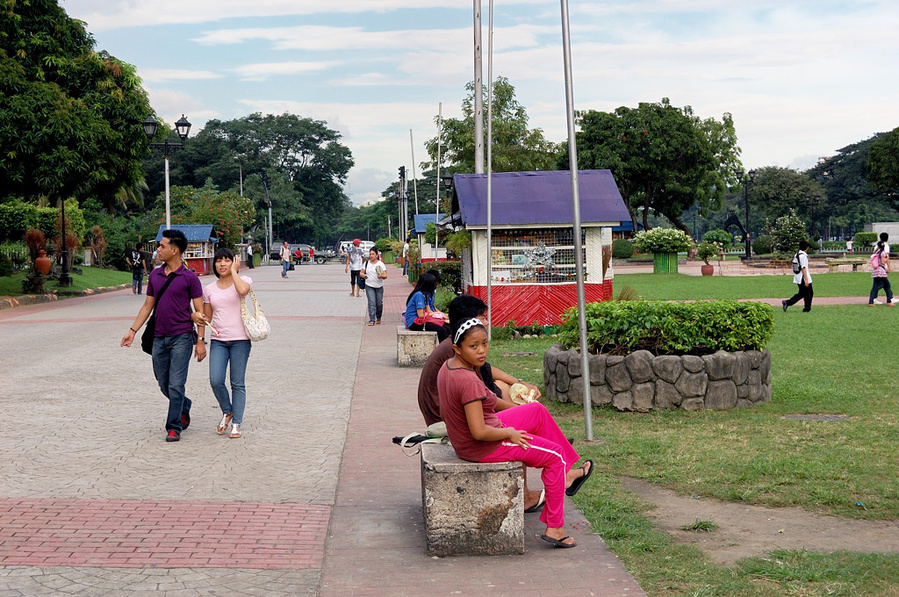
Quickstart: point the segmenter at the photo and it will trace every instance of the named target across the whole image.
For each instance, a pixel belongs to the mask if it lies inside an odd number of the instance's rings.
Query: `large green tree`
[[[208,178],[219,188],[237,190],[241,171],[244,179],[244,191],[255,203],[260,229],[262,217],[268,210],[259,173],[267,171],[271,179],[269,190],[276,230],[282,230],[278,238],[296,242],[310,242],[322,245],[333,236],[334,227],[349,203],[342,186],[354,162],[350,150],[340,142],[341,135],[324,122],[291,114],[265,115],[255,113],[239,119],[227,121],[211,120],[196,137],[189,139],[184,150],[171,157],[171,176],[179,185],[203,186]],[[157,190],[163,175],[148,172],[151,188]],[[160,168],[157,164],[148,163],[148,169]]]
[[[133,67],[104,52],[93,50],[94,41],[82,22],[69,17],[55,0],[0,0],[0,171],[0,197],[21,196],[27,198],[48,197],[52,200],[73,196],[80,199],[95,196],[107,205],[113,204],[119,189],[137,184],[143,178],[139,160],[148,150],[140,123],[151,111],[147,98]]]
[[[822,185],[809,175],[782,167],[770,166],[756,170],[748,188],[748,194],[751,208],[760,212],[759,215],[765,220],[772,222],[785,215],[792,214],[809,225],[810,231],[824,233],[816,224],[826,220],[826,194]]]
[[[498,77],[493,85],[492,110],[493,114],[492,127],[493,140],[492,153],[494,172],[504,172],[546,170],[555,169],[558,145],[546,140],[541,129],[529,129],[526,109],[516,100],[514,87],[505,77]],[[439,134],[440,140],[441,162],[449,164],[452,171],[470,173],[475,171],[474,83],[470,82],[466,85],[467,95],[462,104],[463,117],[459,119],[453,118],[443,120]],[[438,140],[436,136],[425,143],[430,160],[422,165],[424,169],[436,167]],[[486,86],[483,111],[486,158],[487,111]]]
[[[637,108],[621,107],[612,112],[587,111],[578,113],[579,130],[576,137],[579,169],[611,169],[636,227],[636,211],[641,210],[644,227],[649,227],[650,211],[664,216],[683,231],[689,233],[687,226],[681,220],[682,213],[697,203],[702,213],[710,209],[719,209],[727,188],[737,184],[736,172],[739,168],[739,150],[731,114],[725,113],[720,121],[713,118],[703,119],[695,116],[690,106],[676,108],[665,97],[660,103],[640,103]],[[566,144],[557,164],[567,169],[569,161]]]
[[[899,128],[895,128],[872,143],[867,163],[868,180],[879,189],[893,196],[899,196]]]

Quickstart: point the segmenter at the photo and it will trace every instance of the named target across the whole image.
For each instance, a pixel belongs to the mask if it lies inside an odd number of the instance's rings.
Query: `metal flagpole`
[[[410,145],[411,149],[412,171],[413,191],[415,202],[415,214],[419,216],[419,210],[417,192],[417,181],[416,168],[414,154],[414,147],[413,132],[410,128]]]
[[[487,241],[486,245],[487,253],[487,307],[488,311],[487,334],[489,342],[492,336],[492,198],[492,117],[493,79],[492,75],[493,59],[493,12],[494,0],[489,0],[488,33],[488,91],[487,100],[488,104],[487,127],[487,211]]]
[[[438,105],[438,133],[437,138],[438,142],[437,147],[436,172],[435,224],[435,233],[433,257],[436,263],[438,257],[438,240],[437,227],[439,222],[441,183],[440,169],[441,161],[441,143],[442,121],[442,101]]]
[[[572,193],[572,204],[575,256],[581,364],[586,380],[589,370],[589,357],[587,349],[586,303],[585,299],[583,245],[581,227],[577,152],[576,144],[572,73],[571,63],[568,0],[560,0],[561,6],[566,103],[569,153],[569,163]],[[585,437],[587,441],[593,441],[592,414],[592,407],[589,384],[583,383],[583,402],[585,422]]]
[[[475,141],[475,173],[480,174],[484,172],[483,122],[482,69],[481,46],[482,37],[481,22],[481,0],[473,0],[474,18],[474,111]]]

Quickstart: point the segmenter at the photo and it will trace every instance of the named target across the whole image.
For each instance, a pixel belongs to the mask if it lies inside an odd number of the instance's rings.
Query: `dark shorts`
[[[361,279],[360,274],[360,270],[350,270],[350,278],[351,286],[358,286]]]

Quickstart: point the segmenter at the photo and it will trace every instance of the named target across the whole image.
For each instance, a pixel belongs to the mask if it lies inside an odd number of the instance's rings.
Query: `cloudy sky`
[[[346,191],[355,204],[377,196],[396,178],[398,166],[425,160],[424,140],[434,136],[439,103],[445,117],[460,117],[465,83],[473,78],[473,3],[465,0],[326,0],[59,0],[70,16],[83,20],[101,48],[136,66],[159,116],[172,123],[184,112],[197,130],[209,119],[231,120],[252,113],[291,113],[322,120],[341,133],[355,160]],[[804,169],[845,146],[899,126],[899,3],[894,0],[611,0],[569,0],[576,109],[610,110],[668,97],[675,106],[691,105],[698,116],[720,118],[725,111],[733,114],[745,168],[773,165]],[[493,75],[509,78],[534,127],[543,129],[548,139],[562,142],[566,137],[560,3],[548,0],[495,0]],[[483,0],[483,25],[487,28],[489,0]]]

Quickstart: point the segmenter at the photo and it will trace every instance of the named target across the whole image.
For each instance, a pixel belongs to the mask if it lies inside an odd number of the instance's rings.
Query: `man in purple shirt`
[[[185,267],[181,257],[187,248],[187,239],[180,230],[165,230],[157,249],[158,256],[165,265],[152,271],[148,279],[146,299],[132,325],[121,341],[123,347],[130,347],[137,331],[149,318],[155,306],[155,330],[152,353],[153,370],[162,392],[169,400],[169,408],[165,427],[167,431],[166,442],[180,441],[180,433],[190,425],[191,400],[184,395],[191,350],[200,363],[206,356],[202,299],[202,286],[196,274]],[[157,306],[156,297],[166,282],[169,282]]]

